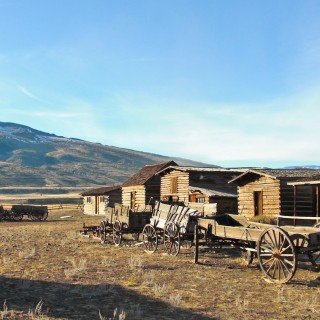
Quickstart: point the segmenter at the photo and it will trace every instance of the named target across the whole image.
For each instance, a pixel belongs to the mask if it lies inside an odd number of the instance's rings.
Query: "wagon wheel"
[[[297,268],[297,258],[295,246],[286,232],[280,228],[274,227],[263,230],[258,241],[257,251],[260,268],[271,281],[278,283],[287,283],[294,275]]]
[[[136,241],[139,239],[139,232],[133,232],[132,234],[132,238],[135,242]]]
[[[150,252],[148,253],[153,253],[157,250],[158,244],[158,239],[157,234],[155,229],[152,225],[148,224],[146,224],[142,232],[142,239],[145,247],[145,251]]]
[[[104,244],[106,241],[106,223],[105,221],[101,221],[100,225],[99,226],[99,232],[101,243],[102,244]]]
[[[190,240],[187,236],[187,231],[185,226],[180,227],[180,240],[181,248],[186,249],[190,249],[192,246],[192,240]]]
[[[113,226],[113,240],[115,245],[118,246],[121,244],[122,238],[122,226],[120,221],[118,220],[116,220]]]
[[[320,270],[320,251],[315,251],[317,252],[308,252],[308,256],[311,263],[319,272]]]
[[[309,240],[305,235],[301,234],[295,234],[291,236],[291,240],[292,240],[297,251],[299,252],[300,248],[307,248],[309,245]],[[311,263],[318,271],[320,268],[320,251],[318,252],[311,251],[307,251],[305,252]]]
[[[180,240],[181,248],[185,249],[189,249],[192,248],[193,242],[192,244],[192,240],[186,239],[182,239]]]
[[[12,212],[11,216],[9,216],[13,219],[11,220],[17,221],[21,221],[23,218],[23,214],[15,212]]]
[[[242,257],[244,261],[247,265],[248,267],[251,263],[252,264],[254,257],[254,252],[245,249],[245,250],[242,251]]]
[[[44,221],[47,220],[48,216],[48,212],[46,211],[40,216],[40,220]]]
[[[299,248],[303,248],[308,247],[309,243],[309,241],[307,237],[305,235],[301,234],[293,234],[292,236],[291,234],[291,239],[296,249],[296,251],[299,251]]]
[[[320,228],[320,222],[316,223],[315,223],[313,227],[318,228]]]
[[[170,254],[171,255],[177,256],[180,251],[180,234],[178,228],[176,224],[172,222],[170,222],[165,226],[164,235],[164,244],[166,252]]]

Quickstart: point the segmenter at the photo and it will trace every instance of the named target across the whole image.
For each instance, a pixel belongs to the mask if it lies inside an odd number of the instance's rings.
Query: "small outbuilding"
[[[300,187],[300,199],[296,198],[297,192],[297,187],[292,187],[298,184],[298,181],[306,181],[314,175],[318,173],[317,170],[307,169],[297,169],[293,170],[279,169],[250,169],[229,181],[229,183],[237,186],[238,194],[238,213],[242,214],[248,217],[263,215],[274,215],[291,216],[295,215],[300,216],[307,216],[311,214],[313,205],[310,201],[311,197],[308,201],[305,199],[315,192],[316,188]]]
[[[121,203],[121,185],[109,187],[103,187],[92,189],[82,193],[83,201],[83,206],[84,214],[93,215],[105,215],[107,206],[113,207],[115,203]]]
[[[153,204],[155,200],[160,200],[160,176],[155,174],[158,172],[169,166],[176,166],[177,164],[173,161],[168,161],[163,163],[151,165],[146,165],[139,171],[135,174],[122,185],[122,204],[131,208],[134,209],[144,208],[146,204]]]
[[[228,181],[244,172],[244,170],[238,169],[230,169],[210,167],[209,168],[201,167],[196,167],[172,166],[164,169],[159,172],[161,179],[161,200],[166,201],[181,202],[189,206],[196,207],[196,204],[202,204],[217,203],[217,213],[221,213],[225,212],[232,213],[236,213],[237,209],[237,187],[229,184]]]

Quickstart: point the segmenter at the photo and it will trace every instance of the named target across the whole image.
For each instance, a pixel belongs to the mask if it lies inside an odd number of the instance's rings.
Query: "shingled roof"
[[[250,174],[270,177],[274,179],[279,179],[292,178],[296,178],[297,180],[302,179],[308,179],[316,175],[320,175],[320,170],[308,169],[267,169],[263,168],[265,169],[253,169],[255,170],[250,169],[231,180],[229,183],[232,183]]]
[[[124,182],[122,186],[124,187],[140,185],[143,185],[149,180],[157,173],[165,168],[169,166],[176,166],[177,164],[173,161],[170,161],[162,163],[153,165],[148,165],[144,166],[144,167],[125,182]]]
[[[109,192],[114,191],[122,188],[121,187],[120,185],[116,185],[118,186],[106,187],[102,187],[88,190],[88,191],[82,193],[81,195],[84,196],[94,196],[107,195]]]

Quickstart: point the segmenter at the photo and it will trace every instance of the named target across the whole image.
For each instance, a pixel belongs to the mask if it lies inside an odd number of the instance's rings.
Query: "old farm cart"
[[[1,207],[0,205],[0,220],[12,220],[17,221],[22,220],[26,215],[29,219],[33,220],[38,221],[43,221],[47,219],[48,215],[48,207],[46,206],[21,205],[12,205],[11,209],[9,210],[5,210],[2,205]]]
[[[199,218],[197,226],[195,228],[195,262],[198,263],[199,245],[201,242],[236,246],[240,248],[244,251],[248,263],[251,263],[254,255],[257,255],[260,268],[271,281],[279,283],[286,283],[294,276],[297,268],[297,262],[302,255],[307,256],[314,267],[319,271],[320,263],[320,229],[312,227],[300,227],[286,226],[280,227],[267,224],[256,223],[248,221],[245,217],[236,215],[226,214],[216,216],[212,218]]]
[[[145,250],[150,253],[153,253],[157,250],[159,242],[163,244],[166,252],[171,255],[177,255],[180,251],[181,245],[187,247],[191,247],[194,234],[194,227],[196,224],[196,218],[203,214],[186,206],[174,204],[168,204],[161,202],[156,202],[151,219],[149,224],[145,225],[142,234]]]
[[[146,224],[150,222],[151,214],[152,216],[151,206],[147,206],[143,209],[145,210],[137,211],[126,206],[119,204],[115,204],[114,208],[110,207],[107,208],[106,219],[100,222],[99,231],[101,241],[103,244],[106,240],[107,235],[112,235],[114,244],[118,246],[122,242],[124,234],[131,234],[133,240],[138,240],[140,234]]]

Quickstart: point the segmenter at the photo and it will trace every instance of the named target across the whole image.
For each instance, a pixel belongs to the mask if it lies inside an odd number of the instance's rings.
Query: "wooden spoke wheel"
[[[309,241],[307,237],[305,235],[301,234],[294,234],[290,236],[290,237],[297,251],[298,252],[300,248],[303,248],[308,247],[309,243]]]
[[[247,265],[248,267],[251,263],[252,264],[254,257],[254,252],[253,252],[249,250],[243,250],[242,253],[242,257],[244,261]]]
[[[180,241],[181,247],[181,248],[186,249],[191,249],[193,244],[192,240],[187,239],[183,239]]]
[[[260,268],[269,279],[270,280],[276,283],[287,283],[294,275],[297,268],[297,260],[296,249],[287,232],[277,227],[272,227],[263,231],[258,241],[258,249],[257,251]]]
[[[13,219],[11,220],[17,221],[21,221],[23,218],[23,214],[14,212],[13,211],[10,217]]]
[[[102,244],[104,244],[106,241],[106,223],[105,221],[101,221],[100,225],[99,226],[99,232],[101,243]]]
[[[313,227],[318,228],[320,228],[320,222],[316,223],[315,223]]]
[[[116,220],[113,226],[113,240],[115,245],[118,246],[121,244],[122,238],[122,226],[120,221]]]
[[[180,250],[180,235],[179,230],[176,224],[172,222],[170,222],[165,226],[164,235],[164,244],[166,252],[171,255],[176,256],[179,254]]]
[[[43,221],[47,220],[48,216],[48,212],[47,211],[45,212],[40,216],[40,220]]]
[[[146,252],[153,253],[157,250],[158,244],[158,238],[157,233],[155,229],[151,224],[146,224],[142,232],[142,238]]]
[[[132,238],[134,241],[138,241],[139,237],[139,232],[133,232],[132,234]]]
[[[313,252],[308,252],[308,256],[311,263],[319,272],[320,270],[320,251],[311,251]]]

